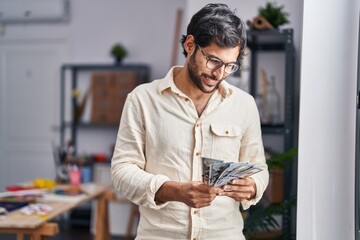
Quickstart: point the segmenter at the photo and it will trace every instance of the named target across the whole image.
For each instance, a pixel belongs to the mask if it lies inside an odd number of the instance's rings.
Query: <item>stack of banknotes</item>
[[[202,169],[203,173],[202,176],[204,184],[217,187],[221,187],[229,183],[234,179],[243,178],[262,171],[262,169],[248,162],[225,162],[221,160],[202,157]]]

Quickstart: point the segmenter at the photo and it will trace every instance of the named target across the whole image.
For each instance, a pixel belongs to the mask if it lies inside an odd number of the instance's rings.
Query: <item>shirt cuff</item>
[[[258,179],[254,178],[252,179],[254,180],[256,187],[256,192],[255,197],[249,200],[245,200],[241,201],[242,206],[244,210],[246,210],[251,206],[256,204],[261,199],[263,194],[263,190],[259,183]]]
[[[162,208],[166,206],[169,203],[167,202],[157,205],[155,201],[155,195],[158,190],[165,182],[170,180],[169,178],[163,175],[155,175],[151,180],[148,186],[147,185],[146,193],[147,197],[148,205],[149,208],[157,210]]]

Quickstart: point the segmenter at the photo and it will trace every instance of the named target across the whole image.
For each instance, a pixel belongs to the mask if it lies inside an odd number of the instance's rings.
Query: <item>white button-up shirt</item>
[[[202,157],[224,160],[230,162],[249,161],[265,170],[252,176],[256,184],[257,190],[256,197],[249,201],[240,202],[245,209],[259,201],[268,183],[268,173],[264,155],[258,111],[253,97],[247,93],[223,81],[218,89],[212,96],[200,117],[197,112],[192,100],[179,90],[174,83],[172,68],[164,79],[156,80],[150,83],[140,85],[128,95],[122,115],[111,167],[113,184],[121,194],[139,206],[140,218],[136,239],[185,239],[228,240],[244,239],[242,232],[243,226],[243,220],[239,208],[240,203],[229,197],[223,196],[217,196],[210,206],[198,209],[189,207],[182,202],[167,202],[158,206],[154,200],[157,191],[166,180],[182,182],[202,180]]]

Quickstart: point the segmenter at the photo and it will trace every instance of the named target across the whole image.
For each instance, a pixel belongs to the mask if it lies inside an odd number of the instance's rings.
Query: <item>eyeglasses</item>
[[[206,59],[206,67],[211,70],[215,70],[220,68],[224,65],[225,65],[225,69],[224,71],[228,74],[230,74],[236,72],[240,67],[238,63],[236,62],[225,63],[221,60],[215,57],[210,57],[206,55],[200,47],[201,46],[197,45],[203,55]]]

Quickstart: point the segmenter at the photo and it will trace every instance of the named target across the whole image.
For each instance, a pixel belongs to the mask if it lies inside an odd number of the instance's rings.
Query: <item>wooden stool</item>
[[[109,221],[109,216],[108,212],[109,208],[109,202],[114,201],[122,203],[131,203],[131,209],[130,211],[125,240],[132,240],[132,229],[137,223],[136,219],[137,219],[139,215],[138,206],[132,203],[128,200],[124,198],[118,199],[115,193],[111,189],[100,196],[98,200],[97,210],[96,227],[96,232],[94,240],[110,240],[111,238],[110,234]]]

